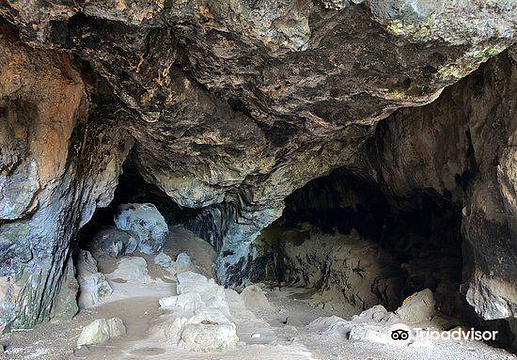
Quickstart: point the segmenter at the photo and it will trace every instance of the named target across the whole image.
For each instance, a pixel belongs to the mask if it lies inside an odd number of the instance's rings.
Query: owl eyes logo
[[[411,330],[407,325],[403,324],[395,324],[390,327],[390,343],[394,345],[406,345],[408,344],[410,340]]]
[[[394,340],[407,340],[409,336],[409,335],[408,331],[401,329],[396,329],[391,332],[391,339]]]

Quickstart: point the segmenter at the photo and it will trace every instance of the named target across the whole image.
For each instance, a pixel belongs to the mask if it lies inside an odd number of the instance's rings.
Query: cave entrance
[[[113,271],[121,258],[129,256],[144,258],[151,272],[157,273],[156,255],[163,253],[170,257],[174,262],[179,254],[183,252],[189,255],[195,263],[199,265],[198,271],[207,277],[214,277],[216,249],[209,241],[202,240],[182,226],[195,219],[202,210],[182,207],[176,203],[162,190],[157,186],[146,181],[139,172],[137,166],[130,155],[123,164],[123,170],[121,174],[111,203],[105,208],[97,208],[90,221],[82,227],[78,235],[74,253],[76,268],[81,256],[81,252],[85,250],[91,253],[96,260],[99,271],[104,273]],[[148,252],[140,245],[142,240],[138,233],[138,229],[134,230],[122,229],[117,226],[115,219],[121,208],[144,205],[155,207],[155,213],[139,219],[130,220],[146,222],[145,217],[149,216],[150,221],[149,228],[142,231],[152,231],[156,224],[151,222],[155,216],[162,217],[168,232],[164,239],[154,248],[152,243]],[[150,234],[148,238],[152,239],[154,235]],[[136,247],[130,243],[139,243]],[[136,240],[129,240],[130,236]]]
[[[403,197],[388,196],[376,182],[342,167],[326,176],[312,181],[286,198],[283,216],[263,231],[257,242],[257,246],[267,249],[269,261],[266,271],[266,278],[277,283],[314,289],[325,298],[345,301],[361,311],[380,303],[390,310],[396,309],[406,297],[418,291],[428,288],[433,291],[438,310],[446,314],[457,314],[464,305],[459,294],[459,287],[462,279],[461,222],[460,207],[432,189],[418,189]]]

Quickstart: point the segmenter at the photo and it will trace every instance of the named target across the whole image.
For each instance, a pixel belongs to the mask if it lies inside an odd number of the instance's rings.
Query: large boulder
[[[118,257],[126,255],[130,255],[137,249],[138,243],[137,239],[131,234],[123,230],[118,229],[113,226],[102,228],[97,234],[95,234],[92,240],[92,247],[95,252],[104,253],[112,257]]]
[[[110,339],[122,336],[126,334],[126,329],[123,322],[120,318],[114,318],[106,319],[98,319],[94,321],[85,327],[83,329],[77,341],[77,345],[78,347],[86,345],[100,344],[106,342]]]
[[[137,238],[138,242],[138,250],[144,253],[149,254],[158,253],[164,242],[169,230],[164,218],[153,204],[145,203],[143,204],[124,204],[119,206],[114,217],[114,221],[118,229],[127,231]]]
[[[432,291],[428,289],[423,290],[415,293],[405,299],[400,307],[395,311],[395,315],[405,323],[418,323],[430,320],[434,316],[435,310],[435,302]]]
[[[238,341],[235,324],[230,319],[230,313],[225,291],[223,287],[215,283],[213,279],[208,279],[202,275],[190,271],[177,274],[178,285],[177,290],[179,295],[160,299],[160,308],[173,312],[164,315],[163,323],[153,328],[152,332],[158,335],[160,339],[192,351],[207,351],[222,350],[236,345]]]
[[[192,351],[208,351],[221,350],[235,346],[239,340],[236,333],[236,327],[234,323],[230,322],[220,310],[212,308],[206,308],[188,320],[181,334],[179,345]]]

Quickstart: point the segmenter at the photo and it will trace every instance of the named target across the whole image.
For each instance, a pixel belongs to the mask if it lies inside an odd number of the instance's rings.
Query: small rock
[[[399,317],[404,323],[416,323],[428,320],[434,315],[435,302],[432,291],[428,289],[423,290],[415,293],[404,300],[402,305],[395,311],[395,315]]]
[[[126,329],[121,319],[119,318],[112,318],[110,319],[98,319],[94,321],[90,324],[84,327],[77,341],[77,346],[100,344],[105,342],[112,338],[118,337],[126,334]]]
[[[176,261],[176,273],[178,274],[189,271],[191,266],[191,260],[188,254],[184,252],[178,254]]]
[[[188,320],[188,322],[184,327],[181,337],[180,345],[184,348],[194,351],[203,351],[222,350],[236,346],[239,340],[236,334],[236,326],[226,318],[222,312],[216,309],[211,308],[207,308]]]
[[[380,305],[376,305],[362,312],[359,315],[355,315],[352,317],[352,321],[357,322],[379,322],[385,318],[388,313],[388,312],[384,306]]]
[[[194,311],[206,305],[202,302],[200,294],[197,292],[188,292],[180,295],[163,298],[159,300],[160,307],[164,309],[176,310],[180,309],[185,310],[190,310]]]
[[[171,257],[163,252],[161,252],[157,255],[156,255],[154,260],[155,264],[156,264],[166,269],[172,269],[173,263],[173,261]]]
[[[245,288],[240,295],[242,299],[243,299],[245,303],[247,308],[251,310],[266,310],[270,308],[269,303],[264,293],[261,288],[255,285],[250,285]]]
[[[361,324],[363,325],[358,325],[351,328],[349,334],[349,340],[356,340],[374,342],[384,344],[388,344],[390,341],[390,328],[387,326],[380,326]]]
[[[138,242],[138,249],[142,252],[148,254],[153,254],[158,252],[161,248],[169,230],[164,218],[159,212],[153,204],[146,203],[144,204],[123,204],[118,207],[114,219],[117,228],[127,231],[137,238]]]

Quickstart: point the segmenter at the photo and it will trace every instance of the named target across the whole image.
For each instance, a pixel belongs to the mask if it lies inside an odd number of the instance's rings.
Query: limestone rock
[[[345,165],[381,185],[383,192],[402,197],[415,189],[430,188],[466,208],[462,224],[465,254],[465,290],[480,315],[490,317],[513,313],[514,298],[495,293],[497,287],[483,286],[494,280],[515,290],[515,229],[511,223],[515,208],[511,189],[513,173],[508,165],[515,114],[515,53],[506,50],[515,40],[516,7],[508,0],[451,2],[422,0],[409,1],[333,1],[285,0],[252,2],[241,0],[170,2],[139,1],[122,9],[118,3],[95,0],[85,2],[24,0],[2,2],[0,55],[0,276],[11,276],[21,290],[8,306],[16,310],[12,326],[32,326],[48,318],[63,283],[70,242],[98,208],[110,204],[127,153],[144,179],[180,206],[197,209],[188,225],[210,240],[218,251],[217,274],[225,284],[237,285],[259,276],[264,263],[254,241],[263,229],[281,216],[285,198],[306,183]],[[140,229],[139,248],[147,253],[159,250],[161,243]],[[380,285],[390,299],[392,284],[381,278]],[[490,308],[484,299],[495,299],[505,310]],[[488,294],[478,297],[481,286]],[[478,68],[476,74],[457,82]]]
[[[72,257],[67,262],[61,286],[56,296],[55,302],[50,315],[50,319],[65,320],[69,320],[75,316],[79,312],[78,296],[80,285],[77,280]],[[101,297],[106,294],[97,286],[97,290]],[[108,290],[111,294],[111,289],[108,284]]]
[[[341,338],[345,338],[349,332],[351,327],[350,322],[343,319],[343,318],[337,316],[333,316],[329,317],[321,317],[316,319],[306,326],[313,332],[317,332],[326,336],[335,336]]]
[[[163,252],[161,252],[157,255],[156,255],[154,260],[155,264],[156,264],[166,269],[172,270],[174,262],[173,261],[171,257]]]
[[[235,346],[239,340],[236,334],[236,329],[235,324],[231,323],[218,309],[206,309],[189,320],[185,326],[181,334],[180,346],[193,351],[206,351],[223,350]]]
[[[116,258],[125,255],[131,255],[136,250],[138,243],[136,239],[132,235],[125,231],[112,227],[106,227],[96,234],[92,240],[92,246],[97,252],[104,253]]]
[[[178,274],[189,271],[191,266],[191,260],[188,254],[184,252],[183,252],[179,254],[178,253],[175,264],[176,269],[176,273]]]
[[[363,324],[351,328],[349,334],[349,339],[351,340],[368,341],[383,344],[385,345],[390,343],[390,338],[391,332],[389,326],[383,326]]]
[[[435,303],[432,291],[428,289],[426,289],[413,294],[404,300],[402,305],[395,311],[395,315],[399,317],[403,322],[409,324],[422,322],[430,319],[434,316],[435,310]]]
[[[106,342],[110,339],[122,336],[126,334],[126,329],[123,322],[120,318],[111,318],[109,319],[98,319],[94,321],[90,324],[84,327],[77,341],[77,347],[87,345],[101,344]]]
[[[125,130],[113,132],[111,128],[117,121],[113,115],[99,116],[100,109],[89,112],[89,97],[79,70],[73,66],[70,56],[50,50],[32,48],[22,44],[14,29],[3,22],[0,28],[0,105],[2,109],[0,117],[0,257],[0,276],[10,277],[17,290],[15,296],[7,303],[0,305],[6,312],[0,323],[7,319],[7,328],[31,327],[67,309],[66,313],[73,313],[73,295],[65,289],[75,287],[67,274],[74,271],[67,264],[70,260],[70,244],[80,228],[90,219],[97,207],[107,206],[112,198],[122,166],[132,142]]]
[[[269,310],[270,306],[265,294],[259,286],[253,285],[249,285],[242,291],[240,295],[243,299],[247,308],[251,310]]]
[[[178,281],[177,291],[179,295],[160,299],[159,303],[161,308],[172,311],[170,314],[164,315],[163,323],[152,329],[152,333],[158,334],[158,338],[192,351],[205,351],[222,350],[236,345],[238,341],[235,324],[229,320],[230,312],[223,287],[215,283],[213,279],[208,279],[202,275],[192,272],[182,272],[177,275]]]
[[[376,305],[362,312],[358,315],[354,315],[352,318],[352,321],[357,322],[379,322],[384,319],[388,314],[388,312],[383,305]]]
[[[494,279],[481,273],[478,271],[472,279],[473,281],[468,288],[466,295],[466,299],[484,319],[488,320],[501,319],[509,319],[517,317],[517,292],[513,285],[499,279]]]
[[[107,275],[110,279],[119,279],[137,283],[146,284],[151,281],[151,277],[148,275],[147,264],[146,260],[141,257],[124,257],[120,259],[117,269],[111,273]]]
[[[127,231],[133,235],[138,241],[138,249],[147,254],[157,253],[161,248],[169,231],[168,227],[163,217],[153,204],[125,204],[118,207],[114,220],[117,228]]]
[[[79,283],[79,292],[78,303],[80,308],[89,308],[99,304],[103,299],[111,295],[113,291],[104,274],[97,271],[97,262],[93,257],[90,252],[80,249],[78,254],[77,263],[77,276]]]
[[[6,276],[0,278],[0,333],[2,333],[7,325],[15,318],[17,309],[13,303],[14,299],[15,293],[14,285],[11,278]]]

